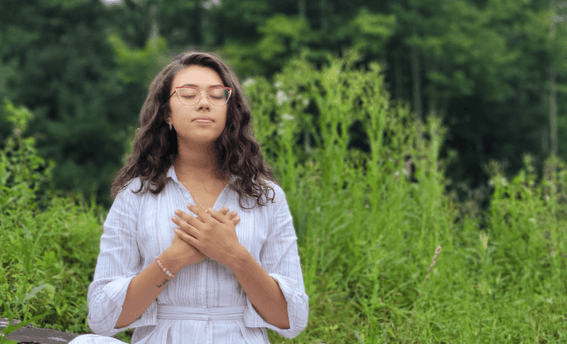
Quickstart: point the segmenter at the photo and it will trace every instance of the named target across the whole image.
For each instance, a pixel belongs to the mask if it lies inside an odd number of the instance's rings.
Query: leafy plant
[[[36,154],[34,138],[23,138],[22,134],[33,115],[27,109],[15,106],[7,100],[4,105],[4,111],[13,127],[12,134],[7,140],[0,154],[0,214],[0,240],[2,247],[0,254],[0,303],[0,315],[4,317],[23,319],[16,327],[10,325],[5,330],[6,334],[32,321],[40,325],[73,332],[89,332],[85,322],[86,310],[86,288],[94,272],[100,234],[100,210],[93,201],[89,204],[79,195],[63,195],[50,188],[51,163],[47,162]]]

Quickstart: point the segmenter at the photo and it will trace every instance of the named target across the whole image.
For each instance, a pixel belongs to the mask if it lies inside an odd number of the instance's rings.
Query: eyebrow
[[[198,87],[198,85],[194,84],[185,84],[181,86],[176,86],[179,87],[183,87],[187,86],[192,87]],[[210,88],[219,87],[226,87],[223,85],[217,84],[215,85],[211,85],[207,86]]]

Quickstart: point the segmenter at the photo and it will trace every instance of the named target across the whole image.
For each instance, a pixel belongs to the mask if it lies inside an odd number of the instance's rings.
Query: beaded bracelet
[[[155,258],[156,263],[159,265],[159,266],[161,270],[165,273],[171,278],[172,278],[176,275],[167,270],[162,264],[157,255]]]

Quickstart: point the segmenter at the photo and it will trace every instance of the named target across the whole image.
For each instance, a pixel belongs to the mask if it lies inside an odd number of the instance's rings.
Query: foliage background
[[[11,100],[0,111],[2,193],[0,197],[1,256],[0,313],[27,318],[47,312],[38,324],[77,333],[86,332],[86,289],[92,277],[105,210],[110,204],[109,185],[122,163],[151,79],[174,55],[189,50],[215,51],[229,61],[243,81],[253,109],[255,134],[288,197],[300,243],[300,251],[311,307],[310,326],[294,342],[514,342],[564,342],[565,273],[564,172],[565,144],[565,25],[561,23],[563,6],[552,1],[470,0],[335,1],[207,0],[124,0],[112,6],[97,0],[0,1],[0,96]],[[428,270],[436,246],[443,248],[436,266]],[[271,333],[272,342],[284,341]]]
[[[522,154],[531,153],[539,172],[550,153],[565,159],[566,149],[565,126],[566,26],[562,21],[567,8],[555,0],[425,0],[380,1],[298,0],[277,1],[271,0],[123,0],[107,4],[99,0],[3,0],[0,5],[0,95],[28,108],[36,115],[27,132],[36,138],[40,155],[56,162],[54,180],[58,188],[96,194],[98,202],[110,206],[108,189],[127,149],[126,139],[137,125],[137,117],[151,78],[176,54],[190,50],[216,51],[230,62],[242,80],[256,76],[271,78],[291,59],[303,54],[318,67],[327,63],[329,56],[342,56],[347,48],[361,51],[360,65],[381,62],[387,89],[393,101],[409,104],[418,118],[425,119],[432,114],[440,116],[449,132],[442,146],[441,157],[458,153],[447,169],[448,189],[457,191],[461,201],[479,192],[485,209],[491,192],[487,164],[492,160],[500,161],[509,177],[522,168]],[[0,137],[7,137],[7,125],[0,125]],[[352,143],[365,148],[361,136]]]

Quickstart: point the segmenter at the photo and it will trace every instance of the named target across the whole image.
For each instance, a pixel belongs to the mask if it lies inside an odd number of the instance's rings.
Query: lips
[[[192,121],[194,121],[202,123],[213,122],[213,120],[209,117],[199,117],[201,118],[197,118]]]

